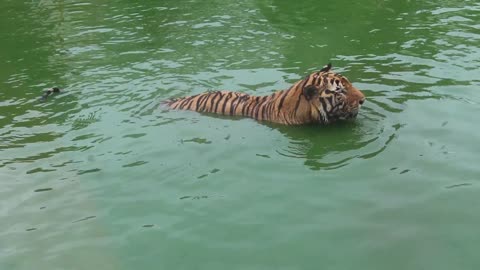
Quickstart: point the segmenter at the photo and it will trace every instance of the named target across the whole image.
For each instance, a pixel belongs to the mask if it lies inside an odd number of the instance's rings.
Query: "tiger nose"
[[[365,97],[363,97],[363,98],[359,100],[359,104],[362,105],[363,105],[363,104],[365,101]]]

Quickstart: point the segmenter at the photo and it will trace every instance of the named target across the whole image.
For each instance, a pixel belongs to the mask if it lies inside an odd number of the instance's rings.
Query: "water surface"
[[[140,1],[4,1],[0,5],[0,64],[0,229],[0,269],[449,269],[479,269],[480,236],[478,228],[480,129],[478,123],[480,96],[480,4],[475,1],[338,1],[329,4],[316,1]],[[251,119],[231,118],[165,110],[157,106],[167,98],[200,93],[210,89],[229,89],[262,96],[285,87],[329,62],[364,92],[368,99],[356,121],[325,127],[291,127],[258,123]],[[42,91],[56,85],[65,91],[39,103]]]

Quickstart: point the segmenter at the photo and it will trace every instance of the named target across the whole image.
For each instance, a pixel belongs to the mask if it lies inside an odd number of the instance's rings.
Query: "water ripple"
[[[0,248],[0,269],[51,269],[63,265],[107,265],[116,269],[153,265],[163,268],[260,268],[297,268],[322,265],[317,252],[328,250],[330,260],[339,262],[338,269],[371,268],[373,264],[402,265],[398,258],[407,258],[409,264],[454,269],[457,257],[468,263],[474,260],[448,247],[456,243],[473,252],[477,248],[469,237],[478,222],[473,204],[478,190],[478,137],[474,124],[480,102],[478,93],[480,60],[478,19],[480,4],[470,1],[387,1],[341,2],[318,9],[313,2],[261,1],[233,1],[210,3],[203,1],[140,1],[115,1],[110,3],[46,1],[3,1],[0,5],[0,21],[7,31],[0,32],[2,43],[0,79],[0,180],[0,242],[9,244]],[[158,106],[164,99],[194,94],[213,89],[236,90],[261,96],[286,87],[329,61],[365,93],[368,99],[355,121],[326,126],[286,127],[243,119],[167,110]],[[44,90],[59,86],[63,91],[42,102],[38,101]],[[348,19],[331,19],[331,14],[349,14]],[[277,256],[257,256],[267,249]]]

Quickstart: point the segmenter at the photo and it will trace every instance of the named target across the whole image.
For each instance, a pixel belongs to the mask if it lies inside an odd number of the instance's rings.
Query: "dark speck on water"
[[[459,184],[451,185],[446,187],[444,187],[448,189],[455,188],[466,186],[470,186],[473,184],[469,183],[461,183]]]
[[[34,192],[41,192],[50,191],[53,189],[51,188],[42,188],[34,190]]]
[[[90,216],[83,218],[72,222],[72,223],[76,223],[79,222],[84,221],[95,218],[97,216]]]

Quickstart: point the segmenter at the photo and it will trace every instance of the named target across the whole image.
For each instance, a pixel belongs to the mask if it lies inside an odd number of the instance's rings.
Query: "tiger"
[[[229,91],[211,91],[191,96],[168,100],[165,104],[172,109],[179,110],[188,110],[200,112],[213,113],[231,116],[241,116],[253,118],[259,121],[264,121],[287,125],[317,124],[324,125],[341,120],[355,119],[366,98],[360,90],[353,86],[346,77],[338,73],[333,72],[331,62],[321,69],[308,75],[302,80],[297,81],[288,89],[275,92],[271,95],[261,96],[250,95],[245,93]]]

